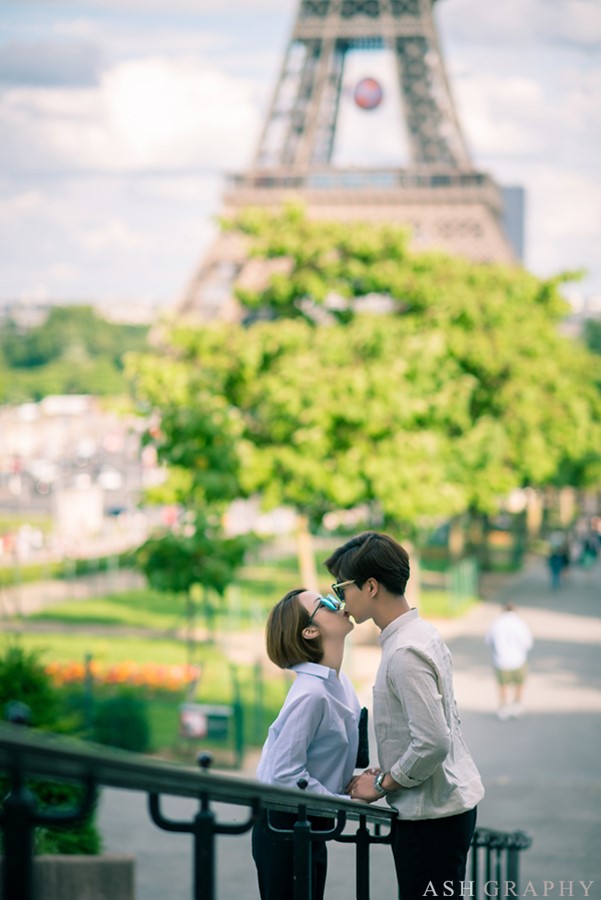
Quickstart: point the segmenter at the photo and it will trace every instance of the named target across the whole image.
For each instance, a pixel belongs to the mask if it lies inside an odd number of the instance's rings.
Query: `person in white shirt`
[[[370,619],[382,630],[379,638],[382,654],[373,694],[373,711],[380,770],[375,778],[371,769],[356,777],[350,785],[350,796],[370,803],[383,797],[398,814],[392,836],[392,848],[401,900],[445,895],[451,886],[456,897],[462,893],[467,856],[476,824],[476,807],[484,794],[481,778],[462,736],[453,690],[451,654],[434,627],[420,618],[417,609],[411,609],[404,594],[411,570],[407,551],[389,535],[366,531],[337,548],[325,563],[337,582],[332,588],[358,625]]]
[[[288,593],[271,611],[266,628],[267,651],[271,660],[282,669],[291,669],[296,676],[277,719],[270,727],[257,770],[257,778],[264,783],[295,789],[300,779],[307,781],[307,791],[349,799],[344,789],[350,783],[356,764],[359,740],[360,704],[349,679],[340,672],[344,651],[345,638],[355,627],[338,599],[301,588]],[[279,841],[260,825],[255,825],[252,836],[252,850],[257,870],[261,900],[284,900],[293,896],[293,841]],[[313,841],[312,846],[312,897],[317,900],[323,899],[327,869],[326,841]],[[295,814],[271,812],[269,818],[272,826],[290,829],[296,820]],[[328,830],[334,825],[331,819],[311,817],[313,830]]]
[[[499,688],[499,703],[498,716],[502,719],[523,715],[522,696],[527,670],[527,656],[533,645],[533,639],[529,627],[516,612],[512,603],[505,603],[503,612],[495,619],[486,635],[485,640],[492,650],[493,664]],[[510,702],[508,692],[510,686],[513,686],[513,697]]]

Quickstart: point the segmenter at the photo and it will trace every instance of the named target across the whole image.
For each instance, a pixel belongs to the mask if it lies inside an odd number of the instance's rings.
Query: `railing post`
[[[294,850],[294,900],[312,900],[312,850],[310,838],[311,826],[307,819],[306,812],[306,806],[302,805],[299,808],[299,819],[294,825],[294,836],[293,840]]]
[[[519,884],[519,852],[516,846],[512,846],[507,851],[506,877],[508,881],[514,882],[516,886]]]
[[[359,828],[356,833],[356,896],[357,900],[369,900],[370,892],[370,834],[366,824],[366,817],[361,815]]]
[[[4,801],[0,819],[0,825],[4,832],[4,864],[2,880],[3,896],[7,900],[34,900],[33,887],[34,828],[39,825],[68,827],[83,821],[92,813],[96,798],[96,790],[91,776],[86,778],[86,791],[78,809],[55,812],[38,812],[36,798],[25,785],[23,768],[16,759],[11,767],[12,785],[10,792]]]
[[[13,788],[5,800],[0,820],[4,830],[3,895],[8,900],[33,900],[33,838],[36,807],[34,797],[24,784],[21,769],[16,766],[13,776]]]
[[[508,896],[515,896],[519,889],[520,852],[530,847],[532,842],[531,837],[523,832],[502,833],[488,829],[476,829],[471,846],[471,879],[475,886],[475,897],[479,898],[486,894],[485,887],[487,882],[492,882],[498,885],[502,884],[504,879],[507,886]]]
[[[207,797],[204,793],[201,797],[201,809],[196,815],[194,821],[194,896],[195,900],[214,900],[215,878],[215,814],[210,810]]]
[[[312,865],[311,826],[307,818],[307,808],[305,804],[300,804],[298,810],[298,819],[293,827],[293,866],[294,900],[312,900]],[[297,783],[300,790],[306,790],[308,783],[305,779],[300,779]]]
[[[209,791],[201,790],[200,795],[201,808],[192,821],[172,821],[162,815],[160,807],[160,795],[153,793],[149,794],[149,812],[154,823],[162,829],[171,832],[192,834],[194,839],[193,854],[193,900],[214,900],[215,890],[215,834],[242,834],[249,830],[257,819],[259,811],[259,803],[256,799],[252,803],[252,813],[247,821],[239,824],[218,823],[209,806]],[[201,753],[197,759],[202,771],[208,771],[213,757],[208,753]]]
[[[475,897],[479,899],[480,893],[480,878],[479,855],[479,846],[474,836],[471,848],[472,855],[471,862],[471,879],[475,888]]]

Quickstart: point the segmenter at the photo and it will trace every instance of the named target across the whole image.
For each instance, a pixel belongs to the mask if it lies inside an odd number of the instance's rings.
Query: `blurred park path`
[[[531,881],[535,895],[543,896],[543,881],[554,882],[559,897],[559,881],[574,882],[573,896],[585,896],[577,881],[595,881],[588,896],[601,898],[601,880],[599,811],[601,798],[601,691],[600,648],[601,562],[587,572],[575,569],[562,589],[552,593],[544,560],[532,559],[522,573],[495,579],[486,599],[458,621],[436,621],[454,656],[456,691],[466,740],[482,772],[487,794],[479,808],[479,824],[503,830],[524,829],[533,836],[533,847],[522,855],[522,886]],[[138,900],[173,900],[191,897],[191,840],[161,832],[149,822],[145,798],[134,793],[105,791],[99,815],[107,852],[133,853],[137,858]],[[532,629],[535,641],[525,693],[525,717],[500,721],[496,716],[497,692],[484,635],[501,602],[512,600]],[[250,851],[250,837],[218,838],[218,900],[258,900]],[[380,654],[367,625],[355,630],[345,666],[355,680],[364,703],[368,702]],[[331,843],[327,900],[350,900],[354,895],[354,856],[350,848]],[[374,847],[371,868],[372,900],[394,900],[396,893],[391,854],[387,847]],[[173,816],[194,816],[195,803],[173,798],[164,805]],[[217,806],[218,817],[246,819],[246,811]],[[253,777],[258,755],[248,754],[244,774]]]
[[[48,606],[70,600],[79,600],[142,588],[146,585],[146,578],[140,573],[128,568],[122,568],[109,571],[100,571],[92,574],[60,579],[46,579],[7,586],[0,586],[0,620],[14,617],[27,616],[39,612]],[[10,623],[4,623],[8,629]]]

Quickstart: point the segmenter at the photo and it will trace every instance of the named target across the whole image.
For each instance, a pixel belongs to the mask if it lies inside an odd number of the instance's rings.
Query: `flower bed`
[[[128,686],[149,688],[159,691],[177,692],[187,688],[191,688],[199,682],[201,675],[200,666],[176,665],[167,665],[126,661],[110,665],[104,665],[93,660],[88,663],[73,661],[65,663],[53,662],[46,665],[46,671],[56,686],[61,687],[82,685],[87,677],[91,677],[95,685],[104,686]]]

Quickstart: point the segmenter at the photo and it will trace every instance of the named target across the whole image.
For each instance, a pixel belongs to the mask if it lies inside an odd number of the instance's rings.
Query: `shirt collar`
[[[306,674],[316,676],[326,680],[336,676],[336,670],[318,663],[308,662],[304,662],[290,667],[291,670],[298,674]]]
[[[419,615],[417,608],[412,608],[407,612],[403,613],[387,625],[382,631],[378,637],[378,643],[382,646],[393,636],[420,616]]]

